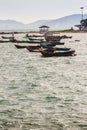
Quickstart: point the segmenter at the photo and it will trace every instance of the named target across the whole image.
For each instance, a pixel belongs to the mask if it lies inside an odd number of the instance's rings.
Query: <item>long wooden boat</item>
[[[37,35],[33,34],[29,35],[30,34],[25,34],[27,35],[23,36],[23,38],[27,38],[32,37],[30,38],[36,37],[36,38],[40,37],[44,37],[44,35],[42,34],[35,34]]]
[[[27,47],[28,46],[22,45],[14,44],[17,49],[22,49]]]
[[[51,47],[53,47],[57,45],[64,45],[66,43],[62,42],[46,42],[44,45],[42,42],[41,46],[44,48]]]
[[[29,37],[27,38],[31,41],[40,41],[40,42],[44,41],[44,38],[34,37]]]
[[[45,35],[45,38],[47,42],[54,41],[58,41],[58,42],[63,38],[61,36],[57,35],[58,36],[52,35]]]
[[[29,50],[33,51],[35,49],[40,49],[42,47],[39,45],[34,46],[36,45],[32,46],[33,45],[22,45],[14,44],[14,45],[17,49],[21,49],[26,48]]]
[[[63,56],[74,56],[75,50],[64,51],[60,51],[48,50],[40,50],[41,54],[45,57],[49,57],[56,56],[60,57]]]
[[[0,40],[0,43],[9,43],[11,41],[7,40]]]
[[[72,48],[65,48],[67,47],[59,48],[61,47],[56,47],[53,49],[60,51],[68,51]]]
[[[17,43],[31,43],[34,44],[32,43],[36,44],[40,44],[42,42],[40,41],[35,41],[23,40],[19,40],[13,39],[15,40],[10,40],[10,42]]]
[[[14,39],[14,37],[10,37],[2,36],[3,39]]]
[[[52,42],[39,41],[35,41],[23,40],[22,41],[14,39],[12,41],[10,38],[9,42],[18,43],[26,43],[37,44],[50,46],[63,45],[66,43],[62,42],[54,42],[56,41]]]
[[[43,47],[39,45],[35,46],[34,44],[34,46],[26,45],[22,45],[14,44],[17,49],[22,49],[26,48],[31,52],[39,52],[40,50],[40,48],[46,49],[50,50],[49,49],[53,50],[52,49],[60,51],[67,51],[71,49],[72,48],[67,48],[63,47],[65,48],[56,47],[52,48],[54,47],[49,47],[43,48]]]
[[[45,41],[44,36],[42,37],[41,35],[40,37],[35,35],[31,35],[25,34],[27,35],[23,36],[23,38],[28,39],[30,41],[36,41],[40,42]]]
[[[60,47],[54,47],[45,45],[41,45],[42,48],[47,49],[52,49],[53,48],[55,50],[63,51],[67,51],[71,49],[72,48]]]
[[[31,52],[40,52],[41,48],[40,46],[27,46],[26,49]]]
[[[72,38],[72,36],[63,35],[62,38],[63,39],[65,39]]]

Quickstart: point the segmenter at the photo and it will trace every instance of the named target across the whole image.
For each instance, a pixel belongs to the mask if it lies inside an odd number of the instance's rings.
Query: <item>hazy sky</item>
[[[12,19],[15,20],[26,23],[30,23],[35,21],[38,20],[54,19],[61,18],[61,17],[73,14],[77,13],[76,14],[82,13],[81,12],[81,11],[80,7],[84,7],[83,13],[87,13],[87,0],[0,0],[0,20]]]

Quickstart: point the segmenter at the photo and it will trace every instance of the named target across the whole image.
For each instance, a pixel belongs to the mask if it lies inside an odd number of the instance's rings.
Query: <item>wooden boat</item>
[[[0,43],[9,43],[11,41],[7,40],[0,40]]]
[[[40,52],[41,48],[40,46],[27,46],[26,49],[31,52]]]
[[[39,37],[44,37],[44,35],[40,34],[35,34],[37,35],[31,34],[32,35],[27,34],[24,36],[22,37],[25,38],[32,37],[30,38],[34,37],[38,38]]]
[[[55,42],[50,42],[46,45],[49,46],[53,46],[60,45],[64,45],[65,43],[64,42],[60,42],[54,41]]]
[[[59,57],[64,56],[74,56],[75,50],[63,51],[56,51],[52,49],[53,50],[46,50],[48,49],[44,50],[43,49],[39,51],[41,52],[41,53],[44,57],[48,57],[57,56]]]
[[[41,45],[42,48],[45,49],[52,49],[62,51],[67,51],[71,49],[72,48],[61,47],[63,48],[59,47],[54,47],[45,45]]]
[[[14,39],[14,37],[10,37],[2,36],[3,39]]]
[[[17,49],[22,49],[27,47],[28,46],[22,45],[14,44]]]
[[[42,42],[41,46],[44,47],[52,47],[58,45],[64,45],[66,43],[62,42],[58,42],[54,41],[55,42],[46,42],[44,45]]]
[[[43,38],[41,35],[40,38],[38,34],[38,36],[36,35],[31,35],[25,34],[27,35],[23,36],[23,38],[28,39],[30,40],[28,41],[34,41],[43,42],[45,40],[43,35]]]
[[[59,42],[62,38],[62,37],[58,35],[59,36],[51,35],[45,35],[45,40],[48,41],[46,42],[55,41]]]
[[[61,35],[62,39],[64,39],[72,38],[72,36],[63,35],[62,37]]]
[[[35,46],[34,44],[34,46],[26,45],[22,45],[14,44],[17,49],[20,49],[27,48],[28,50],[33,52],[35,50],[33,49],[38,49],[42,47],[39,45]]]
[[[34,37],[29,37],[27,38],[31,41],[40,41],[40,42],[44,41],[44,38]]]
[[[44,44],[48,46],[53,46],[60,45],[64,45],[66,43],[62,42],[57,42],[53,41],[55,42],[51,42],[39,41],[27,41],[29,40],[25,41],[27,40],[22,40],[22,41],[14,39],[10,39],[9,42],[18,43],[29,43],[34,44],[32,43],[37,44],[44,45]]]
[[[39,44],[43,42],[39,41],[35,41],[23,40],[19,40],[13,39],[15,40],[10,40],[10,42],[17,43],[33,43],[31,44],[35,43],[33,44]]]
[[[51,47],[43,48],[43,47],[39,45],[37,46],[26,46],[27,49],[32,52],[39,52],[42,48],[44,50],[45,49],[49,50],[62,51],[68,51],[72,48],[64,48],[66,47],[62,48],[56,47]]]
[[[72,48],[65,48],[67,47],[59,48],[61,47],[56,47],[53,49],[60,51],[68,51]]]

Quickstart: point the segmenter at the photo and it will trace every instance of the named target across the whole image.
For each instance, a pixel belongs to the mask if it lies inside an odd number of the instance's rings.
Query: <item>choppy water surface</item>
[[[66,35],[71,36],[74,38],[65,40],[65,47],[70,47],[76,50],[77,56],[71,57],[57,57],[43,58],[40,53],[32,53],[25,49],[16,49],[13,43],[0,43],[0,130],[87,130],[87,34],[70,34],[69,33]],[[79,40],[81,41],[74,41]]]

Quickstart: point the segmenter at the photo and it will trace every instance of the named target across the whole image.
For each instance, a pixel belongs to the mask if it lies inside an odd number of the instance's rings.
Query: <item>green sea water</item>
[[[87,33],[67,34],[67,35],[73,36],[72,39],[64,39],[65,45],[66,47],[70,47],[75,50],[77,55],[72,57],[55,57],[45,58],[39,53],[32,53],[25,49],[17,49],[13,43],[0,43],[0,130],[87,130]],[[18,38],[18,34],[16,37]],[[81,41],[74,41],[79,40]]]

